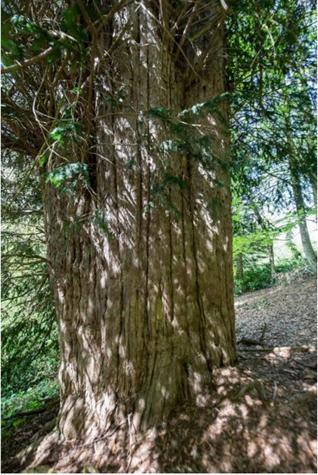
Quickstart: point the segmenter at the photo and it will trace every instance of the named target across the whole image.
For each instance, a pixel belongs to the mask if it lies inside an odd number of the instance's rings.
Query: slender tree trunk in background
[[[274,249],[273,240],[270,245],[268,247],[268,252],[270,268],[271,276],[271,281],[274,282],[275,278],[275,264],[274,253]],[[256,204],[253,200],[251,196],[250,198],[255,215],[258,223],[263,230],[267,230],[268,228],[268,222],[262,217]]]
[[[273,242],[271,242],[271,243],[268,247],[270,269],[271,273],[271,281],[274,282],[275,280],[276,272],[275,268],[275,264],[274,247]]]
[[[161,14],[161,23],[169,27],[169,10],[157,11],[149,9],[126,7],[124,15],[118,15],[99,40],[99,48],[112,52],[107,57],[107,64],[96,73],[92,106],[96,134],[94,154],[81,160],[89,162],[91,190],[78,183],[76,193],[61,193],[43,181],[43,190],[48,250],[60,333],[61,365],[59,374],[61,389],[61,405],[58,425],[62,437],[68,439],[96,437],[110,425],[126,418],[132,421],[135,427],[146,428],[163,420],[178,403],[186,400],[198,403],[212,387],[213,368],[235,362],[234,314],[231,245],[231,221],[228,161],[229,142],[226,122],[227,108],[221,104],[222,121],[215,115],[196,119],[195,132],[212,138],[211,154],[218,157],[211,168],[205,168],[199,160],[181,146],[178,154],[170,155],[157,142],[172,139],[167,126],[140,114],[155,106],[180,111],[224,92],[224,40],[221,5],[211,2],[211,14],[217,18],[204,36],[185,44],[182,54],[167,30],[159,28],[152,17]],[[133,38],[118,49],[115,32],[124,25],[132,11],[131,26]],[[193,74],[187,62],[194,64],[196,47],[202,47],[202,74]],[[193,22],[205,21],[205,17],[194,16]]]
[[[243,282],[244,276],[244,269],[243,254],[241,253],[237,255],[235,259],[236,269],[236,278],[241,281]]]
[[[313,198],[314,206],[316,214],[316,220],[317,218],[317,180],[315,175],[311,174],[310,173],[309,178],[312,190],[312,194]]]
[[[290,229],[286,234],[286,244],[291,253],[293,258],[295,259],[299,259],[301,257],[301,253],[299,251],[297,247],[293,241],[293,231]]]
[[[298,225],[299,225],[300,234],[305,257],[311,270],[316,273],[317,269],[317,257],[310,240],[306,219],[305,208],[301,187],[299,175],[297,168],[290,157],[289,159],[289,166],[291,177],[291,182],[295,203],[299,221]]]

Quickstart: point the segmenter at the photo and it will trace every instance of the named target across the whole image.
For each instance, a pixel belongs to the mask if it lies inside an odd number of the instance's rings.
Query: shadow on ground
[[[28,466],[36,465],[35,471],[84,472],[160,472],[189,473],[193,472],[214,473],[241,472],[245,473],[276,472],[283,473],[316,472],[316,395],[314,381],[299,380],[303,385],[303,391],[286,386],[286,377],[283,383],[261,377],[254,369],[256,360],[262,360],[256,368],[263,364],[275,367],[275,375],[283,373],[297,359],[306,363],[314,358],[314,349],[304,347],[296,350],[285,348],[259,351],[248,359],[244,350],[244,359],[240,361],[238,367],[231,367],[215,370],[216,392],[198,406],[181,406],[174,412],[166,425],[152,429],[142,436],[134,436],[128,427],[114,428],[104,437],[86,445],[58,445],[52,434],[41,443],[36,440],[37,452],[32,450],[22,466],[12,459],[10,464],[4,464],[3,469],[17,472]],[[291,383],[295,375],[287,372]]]
[[[152,429],[142,435],[135,435],[131,426],[112,427],[103,437],[85,445],[60,445],[54,432],[40,440],[51,428],[56,412],[48,411],[14,432],[10,437],[2,441],[2,473],[23,471],[29,467],[27,471],[92,472],[123,472],[226,473],[230,472],[253,473],[316,473],[316,374],[317,364],[315,347],[304,344],[295,340],[284,346],[268,347],[238,345],[238,366],[214,370],[215,392],[195,406],[187,405],[179,406],[166,424]],[[16,457],[17,452],[30,444],[34,445],[21,457]],[[305,337],[308,344],[314,343],[310,337],[311,322]],[[293,307],[289,301],[286,313]],[[297,293],[292,292],[297,301]],[[38,433],[40,427],[43,434]]]

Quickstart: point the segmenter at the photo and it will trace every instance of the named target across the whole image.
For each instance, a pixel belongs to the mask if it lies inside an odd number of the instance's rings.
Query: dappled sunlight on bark
[[[97,47],[106,54],[96,62],[92,86],[94,102],[90,107],[94,123],[89,125],[90,132],[94,129],[94,139],[88,156],[73,142],[71,150],[63,151],[73,161],[76,153],[89,162],[90,185],[78,183],[72,193],[63,193],[44,181],[42,185],[51,282],[54,290],[60,334],[61,364],[60,368],[61,404],[58,424],[61,440],[89,442],[101,435],[113,424],[122,425],[129,419],[137,429],[145,430],[167,418],[176,405],[186,402],[201,405],[213,387],[213,368],[234,363],[235,357],[229,168],[228,105],[223,99],[203,112],[205,101],[217,100],[224,92],[224,14],[217,1],[210,8],[217,15],[210,25],[213,31],[213,46],[205,47],[211,34],[204,32],[197,41],[205,56],[201,74],[189,71],[184,60],[190,64],[197,58],[195,44],[180,58],[172,35],[167,35],[167,25],[162,16],[171,13],[167,4],[160,13],[152,3],[142,2],[138,6],[131,4],[122,7],[96,38]],[[207,19],[198,12],[196,21],[205,23]],[[118,31],[123,32],[125,41],[116,41]],[[202,109],[202,113],[191,116],[193,111]],[[47,164],[54,169],[56,162]]]

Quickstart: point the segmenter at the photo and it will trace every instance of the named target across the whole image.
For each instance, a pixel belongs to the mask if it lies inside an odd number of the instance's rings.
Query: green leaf
[[[69,163],[63,166],[61,166],[48,173],[46,178],[46,182],[50,183],[57,188],[60,188],[62,184],[64,184],[66,180],[71,180],[81,175],[88,181],[88,165],[84,163],[77,162],[75,163]]]
[[[79,20],[81,15],[80,9],[77,4],[76,4],[64,10],[63,16],[63,20],[61,24],[62,30],[63,31],[69,34],[77,40],[83,45],[88,39],[88,33],[85,28],[81,24]]]
[[[49,156],[49,155],[48,151],[44,152],[43,154],[39,155],[38,160],[40,167],[44,167],[48,160]]]
[[[51,139],[55,142],[63,142],[64,138],[73,136],[74,138],[79,132],[80,128],[80,124],[76,123],[77,122],[70,121],[61,122],[61,123],[51,131],[49,135]]]
[[[195,116],[201,116],[209,112],[211,113],[216,112],[220,103],[225,100],[232,96],[229,92],[225,92],[211,99],[204,102],[195,104],[191,107],[182,111],[178,114],[178,117],[182,118],[187,118]]]
[[[42,30],[40,26],[33,22],[28,18],[22,15],[14,15],[11,20],[12,23],[19,33],[26,34],[35,33]]]
[[[51,138],[55,141],[60,141],[62,139],[65,129],[62,127],[56,127],[49,134]]]
[[[158,118],[164,121],[170,119],[170,117],[171,113],[169,109],[162,107],[154,107],[149,110],[149,115],[153,117]]]
[[[15,419],[12,423],[13,427],[16,428],[24,424],[25,422],[25,420],[21,418],[17,418],[19,419]]]

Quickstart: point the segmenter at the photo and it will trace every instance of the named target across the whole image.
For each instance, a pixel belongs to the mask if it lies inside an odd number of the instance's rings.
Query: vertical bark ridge
[[[112,147],[113,186],[113,196],[114,194],[113,205],[115,210],[115,214],[116,246],[116,259],[118,260],[119,272],[119,289],[120,287],[119,296],[119,328],[117,338],[116,363],[116,390],[118,390],[120,374],[119,368],[120,366],[120,347],[122,335],[123,322],[122,319],[122,310],[123,286],[122,269],[120,255],[120,239],[121,229],[119,217],[118,189],[117,172],[117,165],[116,152],[115,147]],[[113,138],[116,138],[115,125],[112,119],[112,125],[111,130]]]
[[[188,192],[189,212],[190,218],[192,258],[193,258],[195,277],[195,297],[197,305],[199,318],[199,335],[200,347],[205,359],[208,370],[212,372],[211,367],[211,363],[210,359],[207,354],[207,345],[205,332],[206,320],[203,303],[201,297],[201,293],[199,279],[199,271],[197,251],[196,234],[195,230],[194,217],[194,212],[193,201],[194,199],[192,189],[192,168],[190,159],[188,157],[187,162],[188,184]]]
[[[146,123],[146,207],[145,211],[146,217],[146,229],[145,244],[146,248],[145,255],[145,282],[144,305],[147,329],[148,331],[148,336],[151,337],[150,329],[151,327],[149,319],[148,305],[149,279],[149,239],[150,233],[151,215],[150,211],[151,197],[151,179],[150,164],[149,162],[151,153],[150,146],[150,135],[149,118]],[[148,111],[150,108],[150,75],[149,70],[150,66],[149,59],[149,45],[147,45],[146,50],[146,110]],[[147,19],[144,21],[147,22]]]
[[[188,275],[187,260],[186,241],[185,218],[185,201],[184,190],[181,190],[181,211],[182,233],[182,249],[183,267],[184,281],[183,279],[184,299],[184,305],[183,309],[185,320],[185,326],[188,339],[191,345],[191,337],[189,321],[188,316],[188,306],[187,302],[188,288]]]

